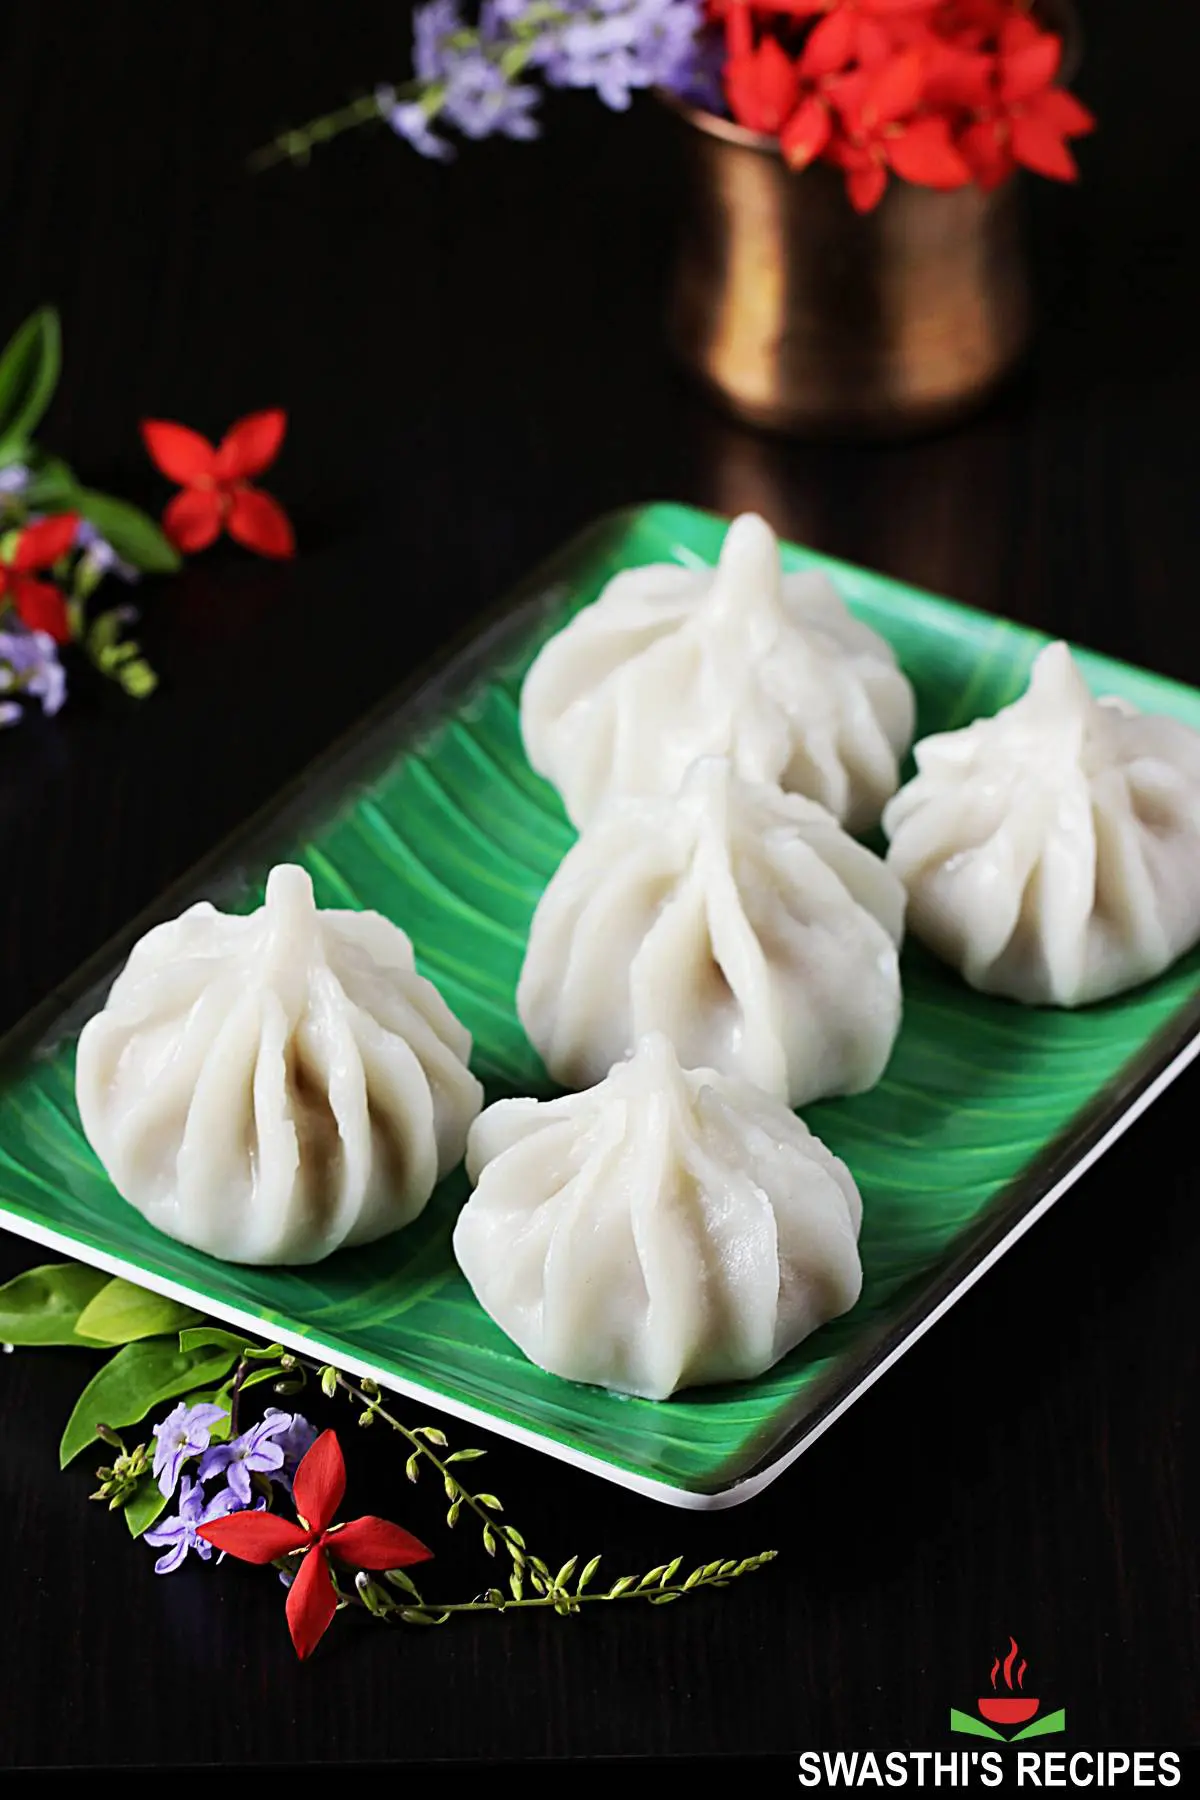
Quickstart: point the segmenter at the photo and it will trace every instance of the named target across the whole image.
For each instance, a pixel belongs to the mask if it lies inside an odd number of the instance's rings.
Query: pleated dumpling
[[[541,651],[523,682],[521,728],[530,763],[557,787],[573,822],[581,827],[610,796],[672,793],[697,757],[727,754],[747,780],[773,782],[818,801],[855,833],[877,824],[884,801],[895,791],[914,725],[914,693],[884,639],[851,615],[827,577],[817,570],[783,575],[778,540],[763,519],[747,513],[730,525],[716,569],[657,565],[623,571]]]
[[[658,1400],[693,1384],[748,1379],[767,1369],[817,1327],[852,1306],[860,1290],[860,1195],[848,1170],[781,1101],[711,1070],[684,1070],[665,1036],[652,1034],[597,1087],[549,1102],[521,1099],[498,1101],[475,1121],[468,1146],[468,1170],[477,1187],[456,1222],[454,1247],[460,1266],[484,1309],[530,1359],[556,1375]]]
[[[343,1245],[364,1244],[406,1225],[423,1209],[437,1181],[460,1161],[483,1091],[466,1066],[472,1041],[431,983],[416,973],[411,942],[399,928],[374,912],[318,911],[307,872],[286,864],[271,871],[263,907],[249,916],[222,915],[204,901],[139,940],[100,1013],[86,1025],[79,1040],[76,1083],[82,1126],[119,1192],[160,1230],[214,1256],[245,1263],[312,1263]]]
[[[907,886],[911,930],[978,989],[1029,1003],[1073,1007],[1113,995],[1160,973],[1200,938],[1200,733],[1170,718],[1140,714],[1120,699],[1093,697],[1066,644],[1056,642],[1039,653],[1026,694],[995,716],[923,741],[916,749],[918,775],[893,798],[884,815],[889,865]]]
[[[711,1067],[752,1082],[796,1106],[826,1095],[862,1092],[879,1081],[902,1018],[898,949],[903,930],[905,891],[879,858],[857,843],[816,802],[738,777],[727,758],[697,761],[676,796],[610,800],[584,830],[542,895],[533,922],[516,998],[522,1023],[550,1073],[566,1087],[591,1086],[647,1032],[660,1029],[671,1039],[685,1065]]]

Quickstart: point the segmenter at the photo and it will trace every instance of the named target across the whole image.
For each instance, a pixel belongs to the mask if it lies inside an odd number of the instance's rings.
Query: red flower
[[[947,118],[934,115],[914,117],[923,99],[925,79],[923,57],[910,49],[875,70],[857,70],[841,78],[832,92],[841,126],[829,145],[829,158],[843,168],[852,205],[861,213],[874,209],[886,189],[889,169],[909,182],[945,190],[967,185],[972,171],[953,141]]]
[[[299,1521],[298,1525],[269,1512],[242,1512],[198,1526],[198,1534],[222,1551],[253,1564],[267,1564],[299,1550],[305,1554],[287,1594],[286,1613],[293,1643],[300,1659],[310,1656],[335,1614],[337,1599],[327,1559],[330,1554],[354,1567],[372,1570],[399,1568],[430,1559],[432,1553],[406,1530],[370,1515],[342,1524],[330,1523],[346,1489],[344,1461],[335,1431],[325,1430],[298,1464],[292,1491]]]
[[[794,109],[799,91],[799,78],[796,66],[774,38],[766,37],[757,47],[730,57],[724,71],[726,91],[735,120],[749,129],[776,135]]]
[[[985,191],[996,188],[1021,165],[1048,177],[1068,181],[1077,180],[1078,168],[1065,140],[1091,132],[1096,122],[1090,112],[1064,89],[1053,85],[1061,60],[1061,39],[1030,27],[1030,21],[1016,18],[1002,30],[997,55],[964,58],[955,74],[944,78],[945,98],[973,114],[957,141],[975,179]]]
[[[765,0],[769,10],[783,11],[796,18],[812,18],[821,15],[803,51],[802,72],[807,75],[824,75],[843,69],[853,62],[870,65],[880,62],[895,45],[889,30],[897,21],[919,17],[928,18],[936,8],[937,0]]]
[[[54,584],[33,579],[33,572],[47,570],[72,547],[80,520],[77,513],[65,513],[37,521],[24,527],[9,561],[0,564],[0,601],[10,599],[20,617],[30,629],[46,632],[58,643],[67,643],[71,636],[66,604],[58,588]]]
[[[247,416],[234,424],[216,448],[197,432],[175,422],[144,420],[141,429],[148,452],[158,469],[185,490],[171,500],[162,517],[167,535],[181,552],[191,553],[209,546],[224,528],[241,545],[268,557],[289,558],[295,553],[294,532],[285,511],[269,494],[250,484],[250,478],[262,474],[276,459],[286,431],[286,412],[276,409]]]

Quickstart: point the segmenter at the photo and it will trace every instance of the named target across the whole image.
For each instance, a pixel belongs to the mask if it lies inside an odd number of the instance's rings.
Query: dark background
[[[14,8],[0,67],[3,334],[43,299],[63,310],[67,373],[42,436],[97,483],[160,504],[135,433],[141,414],[176,416],[216,435],[239,412],[284,403],[293,427],[271,484],[294,513],[304,554],[285,570],[222,548],[146,595],[145,640],[164,678],[160,696],[141,707],[80,681],[67,713],[0,736],[0,1027],[13,1021],[468,618],[597,512],[630,501],[673,497],[725,510],[758,506],[789,536],[1196,683],[1197,635],[1197,19],[1179,0],[1089,4],[1082,93],[1104,125],[1082,149],[1085,185],[1031,194],[1044,326],[1028,371],[987,415],[951,436],[886,450],[786,446],[747,434],[710,411],[671,371],[661,345],[659,287],[670,243],[671,187],[653,106],[616,118],[585,97],[552,105],[544,144],[479,146],[442,170],[373,132],[329,148],[306,170],[247,176],[244,155],[271,134],[405,69],[404,13],[382,6],[383,5]],[[0,1758],[6,1764],[251,1761],[757,1751],[941,1743],[950,1704],[969,1705],[1011,1630],[1046,1701],[1067,1705],[1072,1744],[1200,1742],[1196,1301],[1200,1247],[1193,1073],[790,1474],[743,1510],[696,1520],[495,1443],[488,1469],[512,1516],[551,1553],[605,1551],[613,1566],[779,1547],[781,1560],[737,1589],[668,1609],[471,1622],[422,1635],[342,1620],[310,1669],[294,1663],[273,1579],[232,1565],[156,1579],[151,1554],[88,1500],[89,1460],[60,1476],[54,1447],[88,1360],[74,1351],[18,1352],[0,1365]],[[408,1497],[392,1447],[360,1432],[351,1441],[351,1499],[438,1532],[430,1501]],[[442,1566],[447,1590],[482,1582],[463,1547]],[[43,1259],[30,1245],[1,1239],[0,1275]]]

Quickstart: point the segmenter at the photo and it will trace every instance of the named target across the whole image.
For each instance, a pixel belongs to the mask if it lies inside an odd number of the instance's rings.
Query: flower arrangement
[[[1059,84],[1063,39],[1041,23],[1033,0],[484,0],[475,23],[465,21],[458,0],[429,0],[414,13],[413,78],[398,86],[384,85],[342,110],[280,135],[256,160],[306,160],[315,146],[354,126],[381,120],[423,155],[446,160],[453,152],[446,128],[468,137],[535,138],[540,87],[591,88],[608,106],[622,111],[636,89],[658,88],[775,138],[787,163],[798,172],[820,159],[843,171],[850,203],[862,213],[879,205],[891,176],[944,191],[974,183],[990,191],[1021,166],[1054,179],[1072,181],[1078,174],[1068,141],[1094,129],[1092,114]]]
[[[0,354],[0,727],[19,723],[31,701],[52,716],[66,699],[67,679],[60,655],[63,646],[76,643],[99,671],[138,699],[153,691],[157,677],[126,632],[137,613],[128,603],[100,606],[96,596],[108,576],[129,585],[145,574],[170,573],[179,567],[179,554],[155,523],[129,503],[86,487],[63,460],[42,449],[34,436],[55,393],[61,369],[61,337],[57,313],[45,306],[25,321]]]
[[[64,1344],[106,1354],[84,1389],[64,1429],[59,1458],[63,1468],[99,1441],[115,1452],[91,1497],[123,1516],[130,1534],[157,1549],[156,1573],[173,1575],[193,1556],[202,1564],[226,1558],[274,1568],[286,1592],[286,1620],[297,1656],[308,1658],[339,1611],[411,1626],[438,1626],[461,1614],[546,1610],[568,1618],[600,1602],[642,1601],[657,1607],[751,1574],[775,1558],[775,1551],[701,1564],[684,1576],[680,1556],[638,1575],[597,1582],[601,1556],[571,1557],[557,1569],[530,1549],[495,1494],[468,1486],[463,1468],[487,1454],[477,1447],[452,1450],[437,1426],[407,1426],[386,1407],[379,1386],[293,1355],[279,1345],[251,1344],[182,1304],[84,1265],[67,1263],[34,1268],[0,1288],[0,1344],[33,1347]],[[400,1438],[407,1482],[437,1484],[448,1528],[473,1520],[486,1557],[503,1568],[499,1581],[459,1601],[428,1600],[407,1571],[434,1556],[408,1529],[373,1515],[338,1521],[346,1483],[344,1458],[335,1430],[318,1431],[303,1414],[272,1405],[250,1420],[253,1390],[294,1397],[312,1381],[318,1406],[340,1398],[354,1406],[359,1427],[381,1426]],[[144,1440],[127,1448],[121,1433],[172,1403]]]
[[[107,577],[132,585],[144,575],[173,573],[184,555],[204,549],[225,529],[239,544],[264,556],[289,559],[296,549],[292,526],[280,503],[253,483],[276,459],[286,432],[287,414],[275,408],[238,420],[217,446],[186,426],[167,421],[142,421],[142,440],[157,469],[182,488],[164,511],[162,528],[135,506],[85,486],[63,460],[45,451],[33,437],[55,393],[61,370],[61,333],[55,309],[43,307],[26,320],[0,354],[0,728],[20,723],[33,703],[49,716],[59,712],[67,696],[67,675],[60,652],[72,644],[131,697],[146,698],[157,686],[156,674],[126,630],[138,615],[128,602],[106,605],[96,599]]]

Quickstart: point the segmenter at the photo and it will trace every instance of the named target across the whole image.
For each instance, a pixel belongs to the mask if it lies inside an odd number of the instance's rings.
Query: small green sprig
[[[329,1399],[341,1392],[360,1408],[358,1424],[367,1428],[379,1421],[400,1435],[411,1448],[406,1463],[407,1479],[416,1484],[425,1465],[440,1478],[448,1505],[447,1526],[454,1529],[466,1508],[481,1527],[483,1547],[489,1556],[508,1553],[507,1594],[498,1585],[460,1602],[427,1602],[406,1570],[387,1571],[382,1582],[361,1571],[350,1589],[334,1580],[342,1606],[358,1605],[377,1618],[424,1626],[445,1624],[454,1614],[542,1609],[567,1618],[591,1603],[636,1600],[662,1606],[704,1588],[720,1588],[771,1563],[778,1552],[770,1550],[740,1559],[719,1560],[697,1566],[684,1579],[678,1579],[683,1559],[679,1556],[640,1575],[622,1575],[609,1586],[593,1586],[602,1556],[591,1556],[576,1576],[581,1558],[572,1555],[554,1574],[545,1559],[530,1552],[521,1532],[498,1516],[505,1510],[497,1495],[465,1488],[455,1468],[486,1455],[479,1449],[448,1450],[446,1435],[434,1426],[407,1427],[383,1405],[379,1385],[368,1379],[356,1382],[330,1364],[320,1368],[321,1389]],[[384,1582],[403,1596],[396,1599]]]
[[[101,1486],[88,1497],[93,1500],[107,1502],[110,1511],[119,1510],[125,1507],[149,1472],[151,1464],[147,1447],[143,1444],[136,1445],[133,1450],[127,1451],[121,1437],[106,1426],[100,1425],[95,1434],[119,1452],[110,1466],[101,1466],[96,1473]]]

